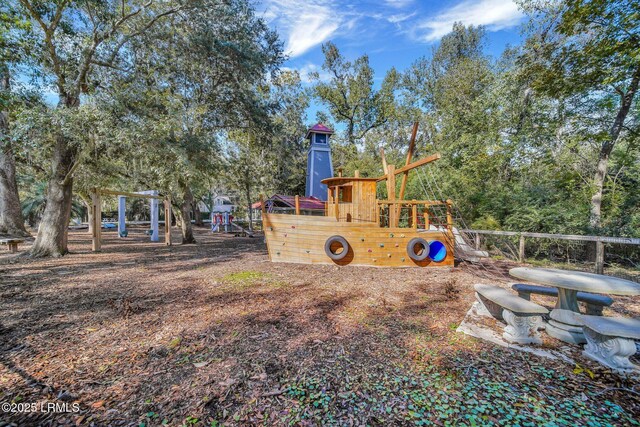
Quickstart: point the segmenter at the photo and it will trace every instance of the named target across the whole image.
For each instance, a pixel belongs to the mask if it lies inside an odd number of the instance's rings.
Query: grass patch
[[[271,277],[268,274],[255,271],[241,271],[243,272],[230,273],[223,277],[222,281],[232,286],[242,288],[254,285],[261,281],[263,281]]]
[[[281,289],[290,286],[289,283],[278,279],[267,273],[256,271],[243,271],[228,274],[222,278],[222,282],[236,289],[242,289],[258,285],[263,285],[271,287],[269,288]]]
[[[255,271],[245,271],[241,272],[231,273],[224,276],[223,281],[230,283],[240,283],[253,282],[270,277],[268,274]]]

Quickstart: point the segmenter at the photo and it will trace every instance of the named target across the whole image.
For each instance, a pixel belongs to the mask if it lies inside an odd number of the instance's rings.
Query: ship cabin
[[[397,171],[390,165],[388,169],[388,173],[382,176],[370,178],[360,177],[357,170],[354,177],[344,177],[340,170],[338,176],[321,180],[327,187],[327,200],[325,208],[325,216],[335,217],[338,222],[351,222],[361,224],[376,224],[381,227],[426,229],[435,228],[451,231],[452,227],[451,201],[415,200],[402,200],[406,181],[401,185],[400,198],[396,199],[395,192],[396,186],[395,175],[409,172]],[[384,200],[377,199],[377,184],[382,181],[386,183],[388,197]]]

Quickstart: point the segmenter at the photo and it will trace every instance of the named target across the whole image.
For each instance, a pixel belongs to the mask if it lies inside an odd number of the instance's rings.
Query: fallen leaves
[[[4,399],[26,402],[56,399],[59,390],[66,390],[81,403],[81,414],[51,415],[45,420],[15,418],[18,425],[54,424],[64,418],[77,425],[186,425],[323,425],[488,424],[493,419],[509,424],[542,424],[572,417],[573,424],[625,424],[627,415],[640,413],[640,398],[632,380],[622,380],[586,361],[577,367],[519,355],[458,335],[450,328],[462,319],[474,299],[472,287],[476,277],[462,270],[378,269],[268,263],[262,239],[238,239],[197,230],[198,245],[167,247],[133,239],[108,241],[102,254],[89,254],[89,236],[72,233],[73,254],[58,260],[27,260],[6,267],[12,282],[0,284],[3,310],[0,314],[0,374]],[[62,261],[71,274],[59,275],[50,271]],[[455,279],[455,299],[446,294],[447,281]],[[640,315],[632,299],[625,309]]]

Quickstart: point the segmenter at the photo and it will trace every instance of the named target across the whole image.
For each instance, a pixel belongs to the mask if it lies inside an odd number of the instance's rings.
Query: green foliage
[[[594,405],[579,395],[568,394],[562,398],[554,394],[544,395],[537,392],[548,381],[555,381],[555,387],[564,388],[568,379],[559,372],[535,364],[530,369],[540,377],[540,381],[523,381],[523,377],[502,381],[481,373],[475,368],[469,368],[466,372],[455,369],[440,369],[431,365],[421,369],[408,369],[402,366],[386,366],[377,370],[359,370],[356,382],[350,381],[349,377],[337,379],[322,375],[301,377],[287,386],[287,395],[291,400],[292,406],[285,419],[291,424],[320,423],[324,425],[340,425],[342,420],[337,420],[334,415],[348,413],[351,419],[369,418],[388,423],[394,420],[397,424],[422,426],[435,425],[519,425],[523,426],[546,425],[605,425],[610,426],[621,424],[637,425],[637,421],[617,404],[606,400],[600,405]],[[578,366],[575,374],[590,373]]]
[[[28,223],[32,226],[36,225],[37,221],[41,216],[44,211],[46,204],[46,198],[47,182],[28,180],[22,183],[24,193],[27,195],[22,198],[21,208],[23,216]],[[85,213],[85,208],[81,203],[76,200],[72,201],[72,218],[82,218]]]
[[[454,199],[466,221],[476,228],[567,233],[600,233],[640,237],[640,142],[638,102],[632,96],[626,119],[620,123],[618,136],[613,138],[615,120],[640,68],[637,1],[572,0],[560,3],[543,0],[522,1],[522,8],[531,18],[526,25],[527,37],[522,46],[508,47],[499,59],[485,55],[485,29],[458,24],[434,47],[405,71],[389,70],[380,84],[374,84],[374,72],[366,54],[349,61],[332,42],[323,45],[325,81],[317,73],[312,88],[305,88],[297,72],[278,70],[283,60],[281,41],[245,0],[227,1],[195,0],[147,5],[134,0],[127,2],[37,2],[37,10],[29,12],[14,0],[0,6],[0,63],[31,70],[39,92],[53,87],[69,108],[52,108],[22,87],[2,94],[3,106],[10,106],[10,140],[18,163],[26,211],[34,221],[43,207],[43,188],[26,181],[27,175],[42,183],[52,177],[51,160],[64,139],[77,194],[85,200],[93,186],[127,190],[156,189],[171,196],[178,213],[192,199],[211,203],[211,194],[230,194],[243,209],[264,193],[303,194],[306,171],[306,112],[312,96],[327,108],[318,113],[318,120],[339,130],[332,140],[334,168],[342,167],[346,175],[377,176],[382,174],[381,148],[389,164],[403,166],[413,121],[421,122],[413,159],[439,152],[443,159],[409,175],[405,198]],[[591,221],[594,194],[598,192],[597,164],[606,155],[601,201],[602,217],[595,230]],[[95,34],[106,36],[89,60],[93,66],[82,68]],[[141,12],[119,24],[112,35],[101,31],[139,7]],[[48,41],[33,13],[57,28]],[[100,24],[94,28],[88,12],[96,11]],[[46,43],[56,45],[58,55],[53,59]],[[386,190],[380,184],[378,197],[386,198]],[[58,9],[62,13],[59,22],[52,21]]]
[[[325,58],[322,68],[331,75],[330,82],[319,81],[318,73],[315,73],[316,84],[314,90],[318,99],[328,106],[329,110],[335,121],[346,125],[345,138],[350,144],[354,144],[365,136],[371,130],[385,124],[394,111],[395,106],[394,97],[394,91],[398,84],[399,74],[393,68],[387,72],[379,90],[375,90],[373,86],[374,70],[370,67],[368,56],[364,55],[356,59],[353,63],[345,59],[340,53],[336,45],[328,41],[322,48]]]
[[[383,125],[372,129],[354,146],[334,142],[334,164],[344,167],[348,175],[359,169],[363,176],[376,176],[382,173],[379,149],[383,147],[388,162],[401,166],[408,143],[411,120],[420,120],[421,127],[414,156],[420,157],[436,151],[442,153],[442,159],[424,170],[410,173],[406,198],[453,198],[462,212],[462,216],[475,226],[561,233],[590,233],[590,198],[593,193],[592,180],[600,146],[609,136],[596,122],[606,109],[617,109],[617,100],[605,94],[589,95],[589,103],[550,88],[550,96],[535,92],[536,82],[545,76],[538,62],[530,62],[532,53],[548,55],[562,54],[567,39],[555,32],[552,39],[558,41],[557,48],[538,41],[539,34],[531,35],[525,49],[509,48],[497,62],[483,54],[484,29],[456,24],[453,29],[430,54],[419,59],[401,77],[393,99],[396,104]],[[609,234],[638,235],[639,230],[631,226],[638,204],[630,185],[637,184],[637,136],[629,132],[612,155],[612,180],[606,180],[603,200],[606,216],[602,224]],[[364,84],[365,78],[344,77],[316,87],[316,95],[325,102]],[[327,70],[337,70],[352,76],[371,74],[362,64],[359,69],[344,60],[330,44],[325,50]],[[329,110],[338,122],[340,116],[333,104],[329,103]],[[532,25],[543,25],[550,15],[542,15]],[[604,49],[600,44],[589,41],[594,49]],[[584,32],[577,23],[572,34]],[[382,187],[378,197],[385,197],[386,191]],[[623,18],[622,26],[634,21]],[[573,73],[574,79],[581,79],[581,74]],[[532,46],[545,46],[536,52]],[[609,14],[605,19],[614,19],[615,14]],[[573,9],[578,3],[570,2]]]

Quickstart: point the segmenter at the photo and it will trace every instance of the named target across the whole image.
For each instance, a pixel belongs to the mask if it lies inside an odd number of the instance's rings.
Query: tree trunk
[[[8,133],[9,133],[8,111],[0,111],[0,233],[7,233],[11,235],[26,237],[31,235],[25,229],[17,185],[16,174],[15,161]],[[8,93],[10,86],[10,78],[8,69],[4,65],[0,72],[0,91]]]
[[[204,224],[202,217],[202,214],[199,207],[199,201],[193,201],[193,206],[194,220],[194,225],[202,227]]]
[[[595,191],[591,199],[590,222],[591,227],[597,230],[601,225],[601,210],[604,182],[607,174],[608,162],[611,153],[620,136],[624,123],[632,104],[640,82],[640,67],[638,67],[633,74],[629,88],[622,98],[619,110],[609,133],[610,135],[609,139],[603,142],[600,152],[595,175],[594,180]]]
[[[58,128],[52,162],[52,175],[49,180],[48,185],[45,210],[39,226],[37,238],[31,250],[32,256],[60,256],[67,253],[68,227],[71,213],[73,181],[73,171],[78,151],[78,147],[72,144],[63,133],[61,129]],[[80,104],[79,96],[73,96],[63,92],[60,96],[59,108],[77,109]]]
[[[67,243],[68,227],[70,219],[72,198],[73,179],[69,174],[73,165],[73,160],[76,150],[69,147],[66,140],[63,136],[58,136],[53,161],[53,175],[49,181],[45,210],[39,226],[38,234],[31,252],[32,256],[59,256],[68,253]]]
[[[182,243],[187,244],[196,243],[196,239],[194,238],[190,215],[191,210],[193,201],[193,197],[192,193],[190,189],[187,185],[181,185],[183,192],[183,201],[180,207],[179,214],[176,211],[176,217],[180,220],[181,224],[182,236]]]

